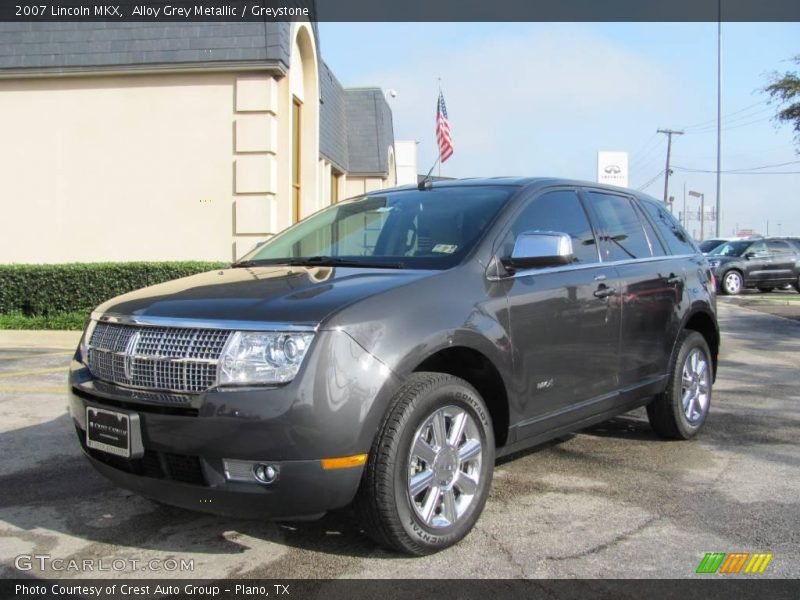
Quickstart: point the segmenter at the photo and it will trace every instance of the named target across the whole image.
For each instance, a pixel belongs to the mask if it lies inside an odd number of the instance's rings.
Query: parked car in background
[[[749,240],[734,240],[717,247],[708,254],[708,261],[715,274],[721,292],[725,294],[736,295],[746,288],[756,288],[763,293],[790,284],[800,292],[800,248],[786,238],[768,238]]]
[[[384,546],[414,555],[430,554],[460,541],[477,522],[489,494],[495,459],[645,405],[653,429],[664,438],[689,439],[700,431],[708,415],[720,344],[714,280],[704,257],[663,204],[635,191],[561,179],[492,178],[463,180],[378,191],[328,207],[284,231],[230,267],[154,286],[107,301],[95,311],[71,364],[69,387],[71,413],[79,443],[95,469],[121,486],[172,505],[231,516],[281,519],[318,517],[353,502],[366,532]]]

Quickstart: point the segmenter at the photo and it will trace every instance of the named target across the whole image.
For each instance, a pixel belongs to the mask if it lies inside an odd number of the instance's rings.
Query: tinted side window
[[[502,256],[510,256],[517,236],[525,231],[550,231],[566,233],[572,237],[574,262],[583,264],[598,262],[596,243],[587,217],[576,192],[569,190],[560,190],[546,193],[531,201],[516,218],[512,224],[511,230],[504,240],[501,250]]]
[[[687,254],[694,254],[698,252],[689,235],[673,216],[665,209],[661,206],[653,202],[647,201],[642,201],[641,204],[649,214],[661,233],[671,253],[676,255]]]
[[[744,254],[749,254],[755,257],[760,258],[766,258],[769,254],[766,244],[762,241],[752,243],[747,249]]]
[[[602,229],[601,238],[604,242],[601,246],[601,253],[605,261],[612,261],[652,257],[650,246],[641,220],[629,198],[612,194],[597,192],[588,192],[588,196],[599,222],[599,228]]]
[[[772,240],[767,242],[767,247],[770,252],[774,254],[787,254],[792,253],[791,248],[788,243],[781,241],[776,240]]]
[[[657,234],[654,227],[646,216],[642,214],[641,210],[637,210],[637,211],[644,227],[652,252],[653,256],[664,256],[667,254],[664,247]]]

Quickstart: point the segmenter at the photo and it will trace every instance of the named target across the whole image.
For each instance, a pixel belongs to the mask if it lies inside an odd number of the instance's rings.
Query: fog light
[[[276,464],[264,463],[231,459],[223,459],[226,480],[247,483],[257,483],[268,484],[272,483],[278,479],[280,471],[280,466]]]
[[[277,466],[268,464],[256,464],[253,468],[253,473],[256,479],[262,483],[269,484],[275,481],[278,477],[279,469]]]

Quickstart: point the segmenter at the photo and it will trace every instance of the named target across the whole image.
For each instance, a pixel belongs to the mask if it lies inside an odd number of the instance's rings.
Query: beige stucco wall
[[[348,198],[364,194],[365,193],[382,189],[391,185],[387,179],[376,177],[348,176],[345,185],[347,199]]]
[[[319,116],[317,56],[313,33],[306,22],[293,26],[292,65],[290,75],[277,77],[266,71],[219,73],[53,77],[20,80],[0,79],[0,188],[4,218],[0,220],[0,263],[38,263],[153,260],[234,260],[265,239],[331,202],[331,164],[319,157]],[[291,111],[292,95],[303,101],[301,214],[293,214],[291,175],[292,128]],[[339,199],[385,187],[389,179],[342,176],[339,181]]]
[[[286,82],[266,73],[251,73],[55,78],[28,80],[0,80],[0,131],[4,132],[0,152],[0,196],[6,218],[0,220],[0,262],[64,262],[154,260],[230,260],[241,255],[255,243],[291,224],[290,208],[280,212],[279,185],[290,178],[288,162],[279,160],[279,95],[290,93]]]

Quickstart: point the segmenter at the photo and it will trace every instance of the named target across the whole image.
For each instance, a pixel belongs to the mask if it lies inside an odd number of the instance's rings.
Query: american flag
[[[438,143],[440,162],[443,163],[452,155],[454,150],[445,103],[441,90],[437,102],[436,134]]]

